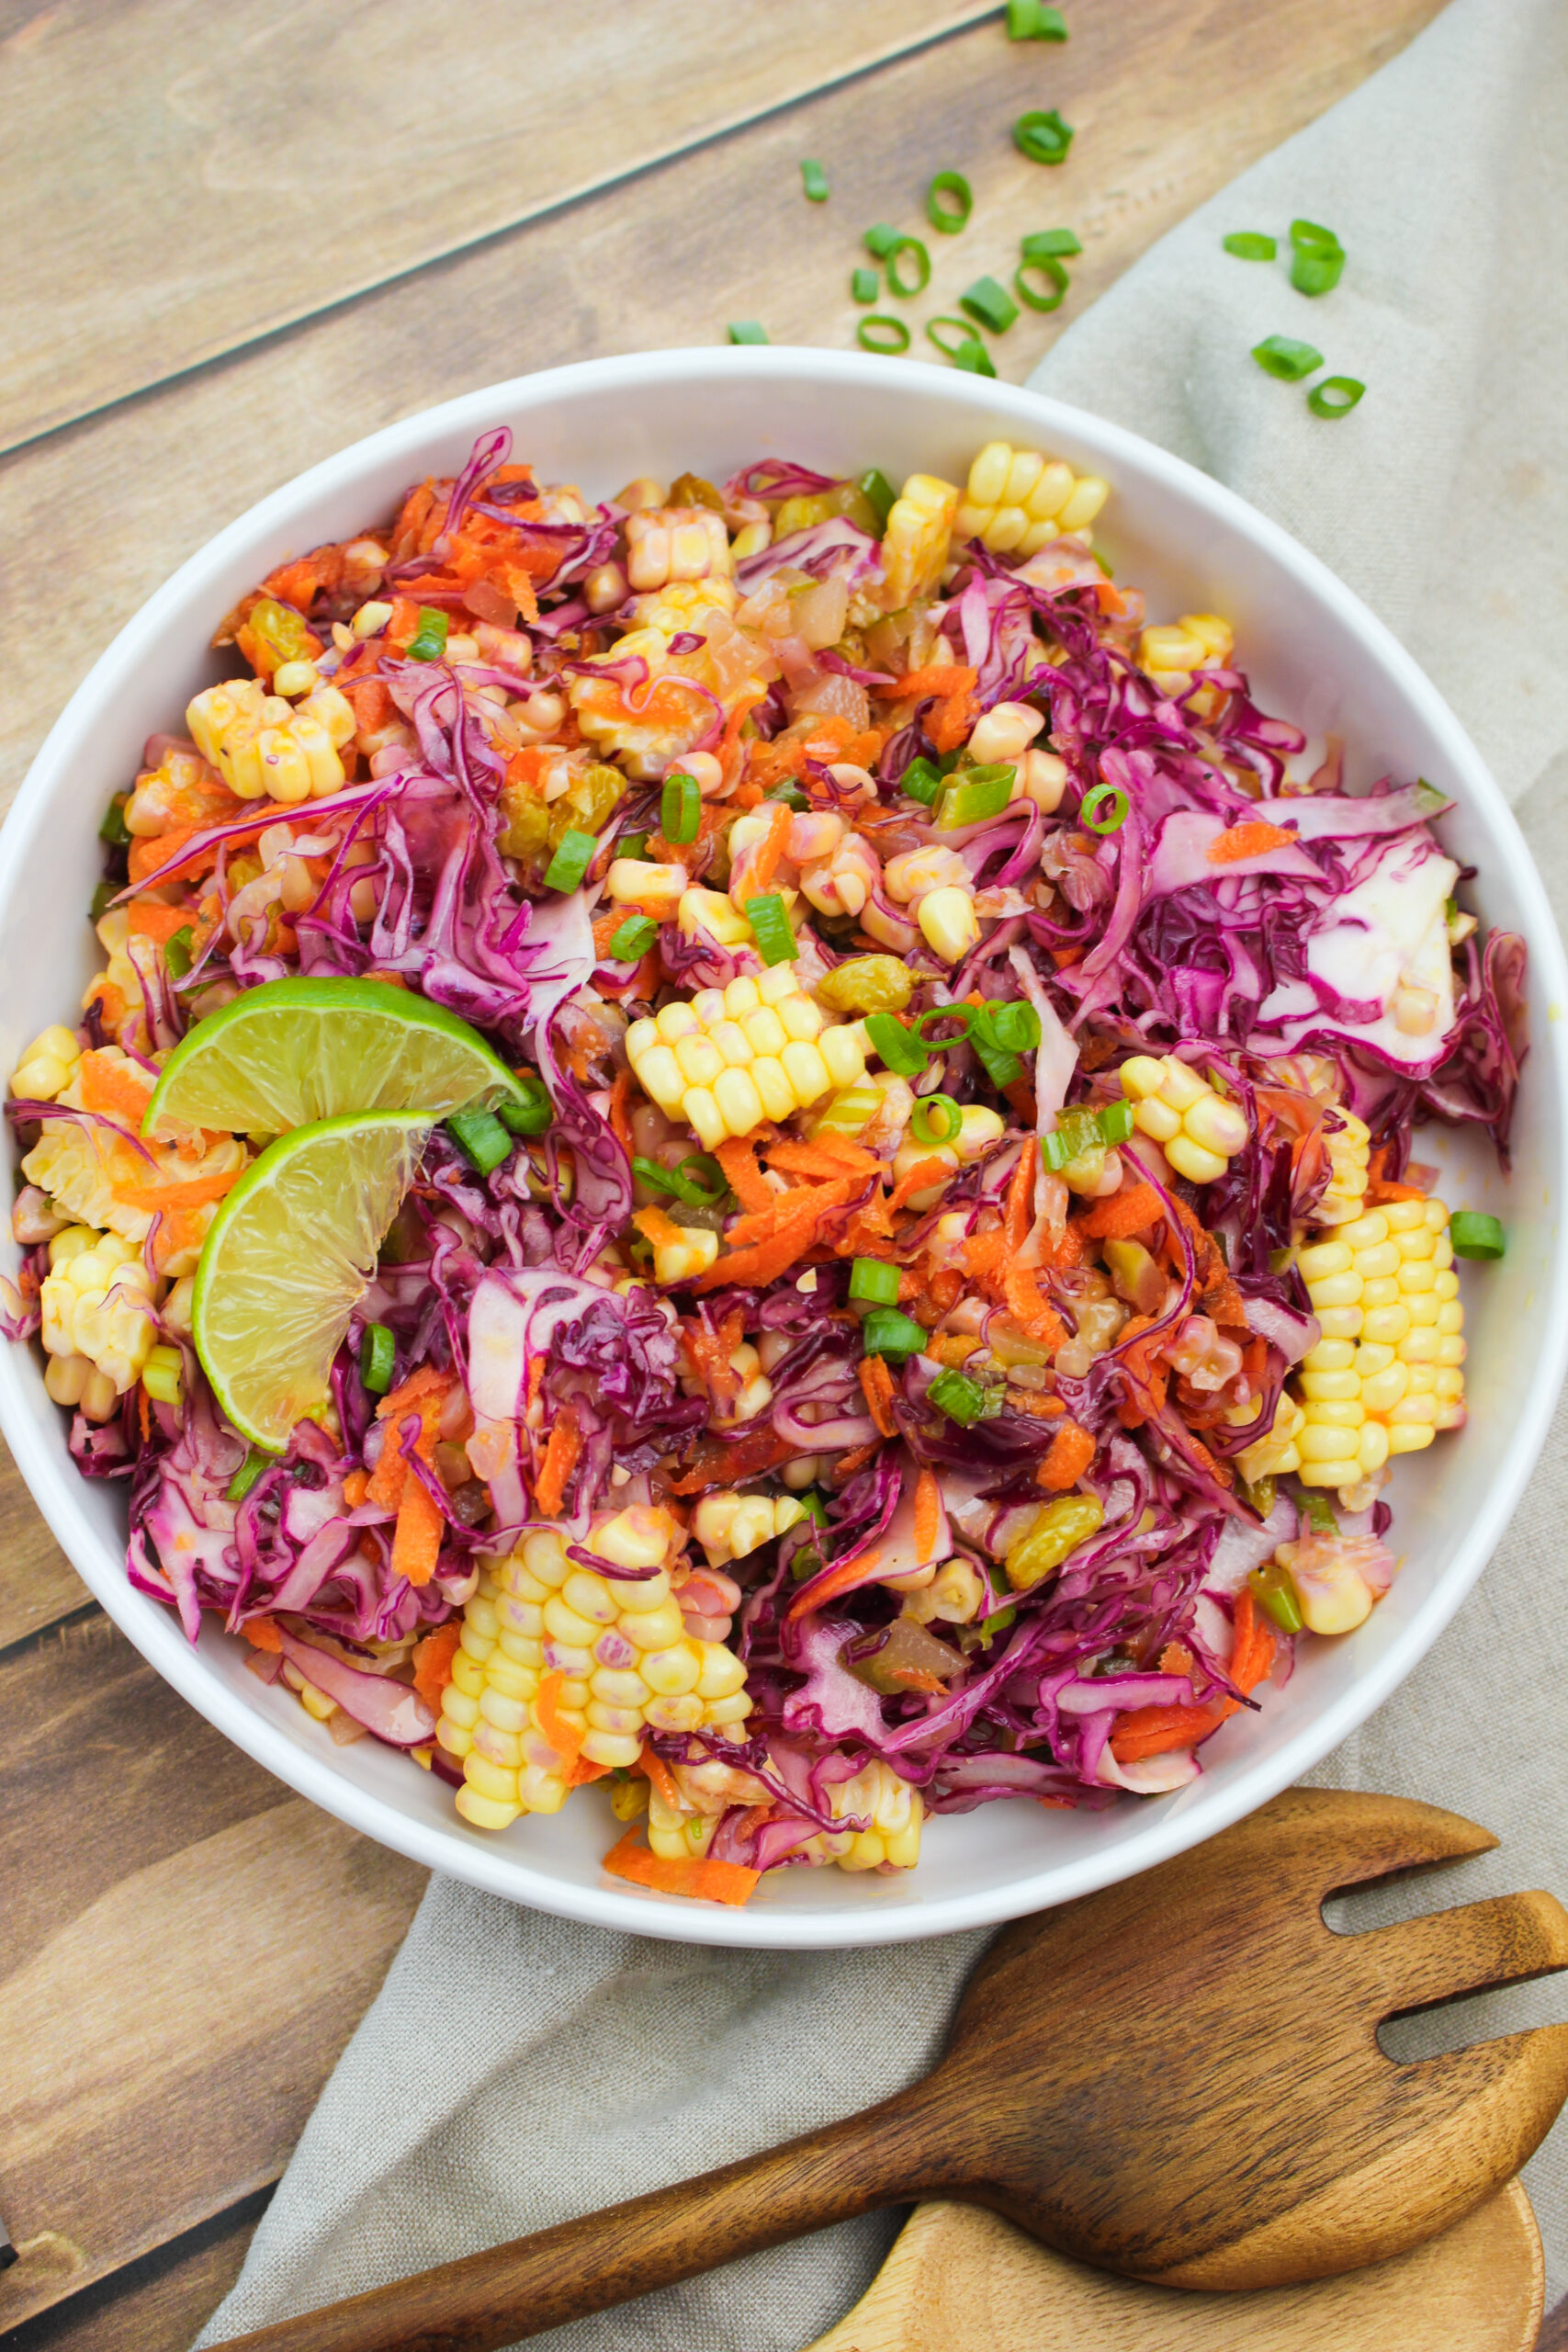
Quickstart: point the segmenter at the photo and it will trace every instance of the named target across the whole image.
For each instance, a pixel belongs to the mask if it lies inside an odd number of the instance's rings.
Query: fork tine
[[[1360,1972],[1369,1984],[1378,2019],[1438,2004],[1466,1993],[1529,1978],[1568,1966],[1568,1913],[1552,1894],[1534,1891],[1507,1894],[1405,1920],[1344,1939],[1346,1967]]]
[[[1422,2166],[1438,2176],[1449,2166],[1460,2179],[1470,2175],[1492,2187],[1520,2168],[1544,2137],[1568,2097],[1568,2023],[1532,2029],[1394,2067],[1391,2090],[1419,2130]]]
[[[1459,1860],[1493,1849],[1498,1842],[1493,1833],[1456,1814],[1414,1800],[1361,1792],[1297,1789],[1288,1792],[1251,1818],[1269,1844],[1285,1844],[1297,1864],[1298,1879],[1325,1897],[1337,1891],[1416,1870]]]

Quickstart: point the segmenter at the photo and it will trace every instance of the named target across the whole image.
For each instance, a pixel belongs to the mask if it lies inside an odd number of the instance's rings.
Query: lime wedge
[[[435,1002],[385,982],[354,978],[287,978],[251,989],[194,1027],[166,1062],[144,1115],[143,1133],[152,1136],[165,1118],[206,1128],[270,1136],[352,1112],[389,1109],[418,1111],[434,1118],[476,1102],[490,1107],[518,1091],[513,1075],[474,1028]]]
[[[433,1122],[427,1114],[381,1110],[302,1125],[269,1145],[226,1197],[205,1240],[197,1274],[192,1312],[195,1346],[223,1413],[252,1443],[269,1451],[282,1451],[296,1422],[327,1401],[332,1363],[377,1261],[378,1248],[419,1166]]]

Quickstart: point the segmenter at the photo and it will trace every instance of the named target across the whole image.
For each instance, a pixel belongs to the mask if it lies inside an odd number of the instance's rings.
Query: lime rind
[[[519,1091],[514,1076],[474,1028],[441,1005],[387,982],[349,978],[286,978],[251,989],[193,1028],[165,1063],[144,1115],[142,1134],[151,1137],[165,1120],[219,1131],[270,1136],[349,1114],[380,1110],[412,1111],[434,1119],[465,1106],[491,1108]]]
[[[331,1366],[375,1268],[379,1247],[419,1167],[433,1123],[429,1114],[383,1109],[307,1124],[280,1137],[260,1155],[224,1200],[203,1245],[192,1303],[192,1338],[224,1416],[250,1442],[271,1453],[283,1450],[295,1425],[329,1400]]]

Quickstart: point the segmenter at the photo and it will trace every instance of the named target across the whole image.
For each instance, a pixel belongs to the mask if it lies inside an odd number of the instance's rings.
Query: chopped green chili
[[[127,846],[132,838],[125,820],[125,811],[130,796],[124,792],[111,797],[98,830],[98,837],[106,845],[118,848]]]
[[[1304,1622],[1294,1583],[1287,1568],[1276,1560],[1254,1568],[1248,1573],[1247,1583],[1254,1599],[1285,1633],[1293,1634],[1303,1630]]]
[[[166,967],[172,978],[177,980],[186,976],[192,966],[194,935],[191,926],[186,925],[172,934],[165,943],[164,953]]]
[[[933,804],[944,782],[942,771],[928,759],[922,756],[911,761],[899,780],[899,788],[908,797],[929,807]]]

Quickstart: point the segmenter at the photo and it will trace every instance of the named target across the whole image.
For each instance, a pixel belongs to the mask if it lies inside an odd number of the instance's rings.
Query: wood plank
[[[0,1651],[73,1613],[95,1606],[89,1592],[53,1538],[25,1486],[4,1441],[0,1439]]]
[[[0,404],[0,448],[13,445],[653,163],[995,11],[995,0],[731,0],[717,37],[710,0],[662,0],[657,8],[565,10],[546,0],[473,0],[462,9],[430,9],[423,0],[310,0],[260,18],[198,0],[65,0],[34,11],[4,46],[8,168],[0,189],[0,301],[14,329]]]
[[[117,2272],[52,2305],[4,2335],[5,2352],[171,2352],[189,2345],[234,2283],[271,2190],[264,2189],[170,2244],[157,2248]]]
[[[105,1618],[44,1634],[0,1661],[0,1716],[8,1731],[0,1837],[0,2205],[21,2259],[0,2278],[0,2331],[166,2242],[275,2179],[404,1932],[426,1881],[423,1870],[372,1845],[289,1792],[225,1740],[164,1685]]]
[[[168,571],[250,501],[363,432],[489,379],[614,350],[714,341],[727,318],[761,315],[776,341],[851,345],[857,315],[847,287],[863,226],[882,217],[916,227],[925,175],[934,164],[963,164],[976,190],[976,218],[964,236],[931,239],[935,273],[930,297],[908,308],[916,329],[984,268],[1007,273],[1021,232],[1067,219],[1087,247],[1063,311],[1025,315],[995,347],[1000,372],[1021,379],[1063,326],[1174,220],[1384,62],[1436,12],[1437,0],[1279,0],[1240,10],[1229,0],[1143,0],[1134,51],[1108,8],[1083,6],[1067,45],[1010,45],[991,24],[663,168],[638,183],[635,203],[614,192],[371,296],[288,336],[0,462],[0,619],[10,658],[0,722],[0,810],[68,691],[104,643]],[[1022,104],[1058,100],[1080,130],[1066,165],[1046,172],[1015,153],[1006,128]],[[817,208],[795,199],[800,154],[820,154],[834,176],[832,200]]]

